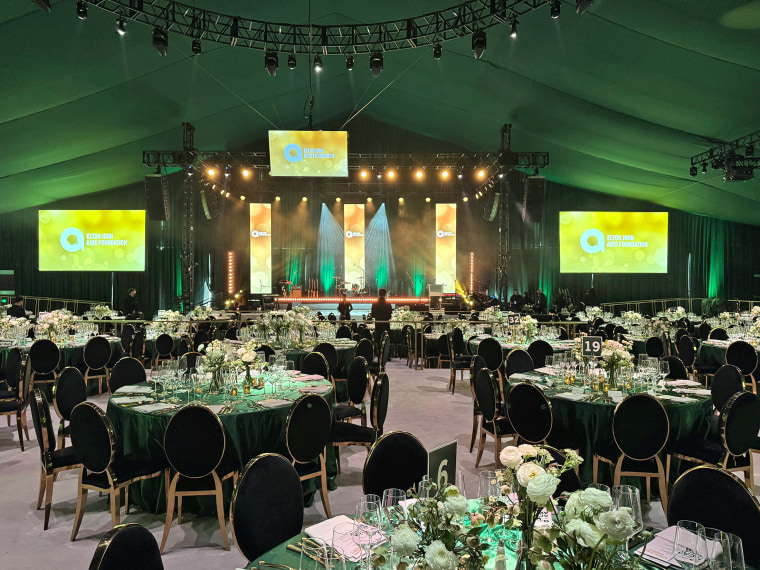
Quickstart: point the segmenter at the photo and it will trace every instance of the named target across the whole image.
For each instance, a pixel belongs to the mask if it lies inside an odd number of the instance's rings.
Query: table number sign
[[[429,479],[437,482],[440,487],[456,483],[456,471],[457,441],[453,441],[433,449],[428,452],[428,467],[427,471]]]
[[[598,336],[587,336],[581,337],[582,351],[582,356],[587,357],[601,357],[603,341],[602,343],[602,337]]]
[[[520,325],[521,323],[521,316],[518,314],[508,314],[508,325]]]

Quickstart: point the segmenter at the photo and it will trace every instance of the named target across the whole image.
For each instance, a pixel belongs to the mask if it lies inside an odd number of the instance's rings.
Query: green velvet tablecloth
[[[274,452],[289,457],[285,443],[285,427],[290,405],[273,408],[249,407],[259,400],[272,397],[271,394],[264,395],[262,390],[256,390],[249,396],[240,395],[235,400],[236,404],[233,412],[219,416],[235,446],[241,469],[253,458],[261,453]],[[113,395],[109,400],[107,414],[113,425],[123,453],[163,454],[163,439],[165,430],[173,413],[144,413],[136,411],[133,407],[124,407],[113,402]],[[166,510],[163,482],[163,477],[137,482],[130,487],[130,500],[148,512],[159,513]],[[329,390],[323,395],[332,406],[335,402],[332,386],[327,380],[303,382],[293,382],[291,387],[282,389],[278,395],[280,399],[294,400],[301,396],[300,388],[317,385],[330,386]],[[190,512],[198,512],[211,515],[215,513],[215,503],[213,497],[200,497],[197,502],[186,499]],[[327,446],[327,461],[328,487],[333,491],[336,487],[333,479],[337,473],[337,464],[331,446]],[[318,478],[303,483],[308,502],[317,488]],[[223,396],[205,396],[204,402],[210,405],[223,404]],[[225,482],[225,503],[229,503],[232,490],[231,482]],[[183,404],[187,402],[187,392],[179,392]]]
[[[504,341],[499,341],[502,347],[502,351],[505,359],[509,352],[514,349],[528,350],[530,343],[508,343]],[[554,353],[564,352],[573,348],[574,344],[572,341],[568,341],[550,340],[549,343],[552,347]],[[477,353],[477,348],[481,341],[480,339],[473,339],[468,342],[468,348],[473,355]]]

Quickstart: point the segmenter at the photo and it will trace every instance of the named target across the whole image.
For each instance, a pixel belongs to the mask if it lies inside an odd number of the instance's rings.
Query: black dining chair
[[[99,542],[90,564],[89,570],[131,570],[139,568],[141,570],[163,570],[163,563],[157,542],[151,532],[139,524],[131,523],[123,525],[118,525],[104,535]]]
[[[298,473],[301,481],[316,478],[320,478],[320,492],[324,509],[329,519],[331,515],[328,495],[326,465],[326,446],[329,440],[332,421],[332,412],[330,404],[321,396],[317,394],[306,394],[297,399],[292,405],[286,422],[285,435],[286,445],[294,467]]]
[[[710,330],[708,337],[708,339],[713,340],[721,340],[725,341],[729,340],[727,332],[725,328],[717,327]]]
[[[428,454],[422,443],[411,433],[400,431],[393,431],[385,434],[378,439],[370,450],[365,461],[362,477],[362,486],[364,494],[375,494],[381,497],[386,489],[395,488],[405,490],[416,487],[427,473]],[[398,461],[402,456],[404,461]]]
[[[447,344],[449,352],[449,366],[450,370],[449,379],[449,384],[448,388],[453,396],[454,395],[456,375],[458,370],[460,373],[461,380],[464,381],[464,371],[470,369],[471,361],[472,360],[471,356],[463,357],[457,356],[455,349],[454,333],[448,333]]]
[[[238,340],[238,328],[231,326],[225,331],[224,336],[226,339],[231,340]]]
[[[48,530],[53,494],[53,485],[59,473],[63,471],[80,467],[81,462],[74,448],[57,448],[55,433],[47,400],[39,389],[35,389],[30,396],[30,406],[34,428],[41,455],[41,470],[39,491],[37,505],[37,511],[41,508],[44,500],[45,509],[43,530]]]
[[[238,457],[232,439],[227,436],[226,431],[219,417],[204,404],[188,404],[175,413],[169,421],[164,434],[164,448],[167,460],[173,471],[173,476],[166,478],[168,489],[166,519],[159,551],[163,552],[171,527],[176,502],[178,506],[178,525],[182,525],[182,498],[188,496],[214,496],[221,535],[226,550],[230,549],[225,522],[225,514],[222,482],[232,478],[233,484],[237,481],[239,466]]]
[[[566,471],[559,476],[560,481],[553,495],[561,505],[563,500],[560,495],[572,493],[582,488],[582,483],[576,470],[571,469]],[[565,463],[566,457],[565,453],[555,447],[548,445],[543,445],[542,448],[548,451],[551,457],[551,462],[561,466]]]
[[[486,439],[490,435],[494,440],[494,459],[496,468],[501,468],[499,457],[502,445],[502,440],[506,438],[516,443],[517,435],[508,418],[500,413],[500,391],[498,378],[489,370],[485,368],[480,370],[475,381],[475,390],[477,403],[481,413],[480,435],[475,467],[478,467],[485,447]]]
[[[104,384],[108,388],[109,371],[107,367],[112,355],[112,350],[109,342],[104,336],[94,336],[89,339],[85,345],[83,353],[83,358],[87,368],[84,375],[84,380],[87,385],[92,380],[97,381],[98,393],[102,394]]]
[[[506,398],[506,410],[509,421],[518,437],[518,441],[533,444],[544,444],[551,433],[553,425],[553,415],[550,403],[541,390],[530,383],[512,383]]]
[[[184,334],[180,337],[180,342],[177,354],[178,358],[191,351],[192,349],[192,341],[188,335]]]
[[[645,351],[648,356],[658,358],[662,357],[665,353],[665,346],[662,339],[658,336],[654,336],[648,338],[645,343]]]
[[[6,416],[10,426],[11,416],[15,416],[21,451],[25,451],[23,434],[29,442],[29,435],[26,416],[26,409],[31,391],[31,366],[28,360],[24,358],[23,351],[19,348],[11,348],[7,356],[3,367],[7,388],[0,397],[0,416]]]
[[[545,366],[545,360],[547,356],[553,356],[553,348],[547,341],[539,339],[532,342],[529,346],[527,350],[532,359],[535,368],[541,368]]]
[[[482,357],[485,360],[487,369],[496,374],[500,380],[502,376],[502,372],[501,372],[504,360],[502,348],[498,340],[492,337],[489,337],[484,339],[478,344],[477,355]]]
[[[304,505],[303,492],[299,476],[292,464],[282,455],[271,453],[265,453],[257,456],[248,462],[238,480],[233,493],[230,508],[230,524],[235,543],[242,554],[249,562],[258,558],[263,554],[300,533],[303,525],[304,513]]]
[[[137,332],[133,338],[131,349],[129,356],[136,359],[144,365],[146,361],[145,348],[145,341],[146,337],[145,332],[142,330]]]
[[[745,561],[748,566],[757,568],[760,564],[760,543],[757,539],[760,535],[760,504],[750,488],[732,473],[714,466],[700,465],[685,472],[677,479],[672,488],[666,513],[668,525],[676,525],[678,521],[685,520],[695,521],[707,527],[714,528],[737,535],[742,539]]]
[[[455,327],[451,333],[451,338],[453,346],[453,351],[456,359],[462,361],[466,361],[467,365],[467,369],[469,369],[469,364],[473,357],[469,352],[464,337],[464,335],[461,328]]]
[[[39,339],[34,342],[29,351],[28,358],[32,369],[31,382],[32,390],[36,384],[53,384],[57,375],[56,369],[60,361],[60,349],[54,342],[48,339]]]
[[[364,358],[368,365],[372,363],[374,359],[374,348],[371,340],[364,338],[362,338],[357,344],[355,348],[355,356],[360,356]]]
[[[354,419],[361,419],[361,426],[366,426],[365,398],[368,391],[370,377],[369,368],[365,359],[358,355],[352,362],[349,368],[347,382],[347,387],[349,400],[348,403],[340,403],[335,406],[335,418],[339,421],[346,421],[350,422]]]
[[[380,374],[385,373],[385,367],[390,357],[390,338],[388,332],[384,331],[381,338],[378,355],[378,362],[374,363],[370,363],[370,373],[372,378],[375,379]]]
[[[745,385],[751,386],[753,393],[757,393],[757,388],[754,376],[758,366],[758,355],[754,347],[746,341],[739,340],[731,343],[726,350],[725,359],[727,364],[731,364],[740,369],[745,380]]]
[[[660,361],[668,362],[669,372],[665,378],[673,380],[678,379],[688,379],[688,372],[684,364],[678,356],[661,356]]]
[[[114,366],[110,374],[108,387],[112,394],[122,387],[136,385],[147,381],[147,377],[145,369],[140,361],[132,357],[122,357]]]
[[[634,394],[628,396],[618,404],[613,415],[612,432],[614,443],[602,446],[594,450],[593,459],[593,482],[598,483],[599,462],[604,462],[613,467],[613,485],[619,485],[623,476],[645,478],[646,502],[650,502],[650,479],[654,478],[658,480],[661,500],[663,509],[667,509],[667,474],[659,455],[667,443],[670,435],[670,420],[661,402],[656,398],[647,394]]]
[[[329,381],[331,378],[329,366],[327,361],[323,354],[319,352],[311,352],[304,357],[301,367],[301,372],[305,374],[317,374],[322,376]],[[333,383],[333,388],[335,388],[334,381]]]
[[[125,508],[129,507],[128,488],[134,482],[163,475],[168,481],[168,467],[165,457],[158,453],[148,455],[130,454],[123,454],[117,442],[114,428],[110,420],[100,408],[91,402],[82,402],[72,410],[70,426],[72,446],[82,463],[79,476],[76,511],[70,541],[75,540],[83,518],[89,489],[110,495],[110,510],[112,526],[118,525],[120,521],[120,500],[121,490],[125,489]]]
[[[167,333],[162,333],[155,339],[155,347],[156,353],[152,364],[157,367],[161,361],[169,360],[173,359],[172,353],[174,349],[174,340],[172,336]]]
[[[323,341],[315,346],[312,352],[321,353],[327,361],[330,373],[332,377],[331,380],[335,380],[335,375],[338,365],[338,354],[334,345]]]
[[[532,371],[535,369],[535,365],[531,356],[526,350],[520,349],[512,349],[508,354],[505,363],[505,371],[507,381],[514,373],[524,373]]]
[[[351,330],[349,326],[345,325],[338,326],[336,333],[336,339],[351,339]]]
[[[63,370],[56,380],[53,390],[53,400],[54,408],[60,420],[58,429],[57,446],[59,449],[65,447],[65,438],[70,437],[70,428],[68,424],[71,413],[76,405],[87,400],[87,386],[80,370],[75,367],[69,366]]]
[[[486,363],[482,356],[476,356],[471,360],[470,377],[470,387],[473,405],[472,407],[473,411],[472,425],[471,440],[469,450],[470,454],[473,451],[475,440],[478,434],[480,419],[482,414],[477,403],[477,399],[475,389],[475,380],[480,370],[486,367]]]
[[[205,330],[198,330],[193,337],[193,350],[195,351],[202,352],[208,345],[210,341],[209,333]],[[203,347],[203,349],[200,348]]]
[[[126,354],[130,354],[132,341],[135,333],[134,327],[130,324],[125,324],[122,328],[120,337],[122,350]]]
[[[697,333],[700,340],[703,341],[708,339],[712,328],[710,324],[703,321],[697,329]]]
[[[738,392],[743,392],[745,389],[744,377],[741,370],[733,365],[727,364],[722,366],[716,371],[711,384],[711,397],[717,420],[726,403],[730,400],[732,396]]]
[[[438,351],[438,355],[437,368],[442,368],[443,363],[449,363],[450,359],[450,349],[448,335],[446,334],[441,334],[437,340],[436,345]]]

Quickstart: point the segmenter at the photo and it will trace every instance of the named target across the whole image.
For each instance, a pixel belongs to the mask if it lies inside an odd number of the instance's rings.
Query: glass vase
[[[220,394],[224,381],[223,375],[221,369],[219,369],[212,372],[208,390],[209,395],[216,395]]]
[[[529,527],[522,530],[522,536],[517,551],[517,555],[516,570],[536,570],[536,565],[531,562],[530,554],[533,538],[533,527]]]

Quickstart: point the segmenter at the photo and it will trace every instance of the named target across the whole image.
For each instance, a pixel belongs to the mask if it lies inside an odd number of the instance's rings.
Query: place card
[[[255,402],[265,408],[274,408],[286,406],[291,406],[292,402],[287,400],[273,399],[266,399]]]
[[[581,386],[575,386],[577,387],[573,387],[571,393],[574,394],[581,394],[581,395],[585,394],[585,387]]]
[[[613,402],[616,403],[622,401],[623,397],[624,397],[622,391],[617,390],[615,391],[610,391],[609,390],[608,395]]]
[[[0,348],[8,348],[14,346],[14,341],[10,339],[0,339]]]
[[[565,392],[554,395],[556,396],[553,397],[558,398],[567,399],[573,401],[579,401],[587,396],[583,393],[579,393]]]

